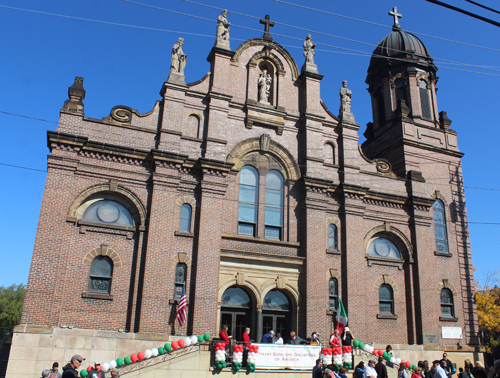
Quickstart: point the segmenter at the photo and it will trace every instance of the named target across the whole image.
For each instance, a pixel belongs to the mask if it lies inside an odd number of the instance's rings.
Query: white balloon
[[[112,369],[116,368],[117,364],[115,360],[112,360],[109,364],[110,368]]]
[[[401,363],[401,359],[400,358],[396,358],[396,364],[400,365],[399,364]]]
[[[158,356],[158,352],[159,353],[157,348],[153,348],[152,351],[152,356],[156,356],[154,357]]]
[[[368,351],[369,351],[370,347],[368,344],[365,344],[363,348],[363,350]]]
[[[196,344],[198,343],[198,339],[197,336],[193,335],[192,337],[191,335],[191,344],[195,345]]]
[[[189,337],[188,336],[185,340],[185,346],[187,346],[191,345],[191,338]]]
[[[391,363],[395,363],[396,362],[396,358],[395,357],[391,357],[390,361]]]
[[[148,349],[148,350],[145,351],[145,358],[147,359],[151,357],[152,355],[152,351]]]
[[[105,373],[106,372],[110,369],[110,365],[107,363],[103,363],[102,365],[102,369]]]

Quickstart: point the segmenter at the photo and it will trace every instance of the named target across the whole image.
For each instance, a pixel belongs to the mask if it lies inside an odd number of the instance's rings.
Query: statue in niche
[[[228,10],[223,10],[217,21],[216,42],[216,47],[229,48],[229,28],[230,24],[227,19]]]
[[[259,78],[258,86],[259,88],[259,103],[269,104],[270,88],[271,88],[272,80],[271,76],[268,74],[266,69],[264,69],[261,74]]]
[[[308,64],[314,64],[314,60],[315,52],[314,50],[316,46],[311,40],[311,36],[309,33],[306,37],[306,39],[303,44],[303,48],[304,50],[303,54],[305,57],[305,63]]]
[[[345,79],[342,83],[342,87],[340,90],[341,105],[340,108],[340,114],[347,113],[351,113],[351,105],[352,91],[347,88],[347,82]]]
[[[177,42],[172,49],[172,55],[170,72],[176,74],[180,75],[184,75],[184,70],[186,66],[187,60],[187,55],[182,52],[182,46],[184,42],[184,38],[179,38]]]

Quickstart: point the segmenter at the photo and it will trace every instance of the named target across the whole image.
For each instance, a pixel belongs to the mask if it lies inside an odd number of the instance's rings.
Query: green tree
[[[8,287],[0,286],[0,339],[3,333],[2,330],[7,330],[12,331],[13,326],[20,323],[26,288],[24,284],[14,284]]]
[[[486,353],[492,355],[498,352],[500,344],[500,322],[497,320],[500,319],[500,288],[496,285],[499,283],[499,279],[497,278],[498,270],[483,273],[484,278],[482,286],[476,281],[476,286],[478,289],[475,296],[476,302],[479,326],[482,336],[482,345],[486,348]]]

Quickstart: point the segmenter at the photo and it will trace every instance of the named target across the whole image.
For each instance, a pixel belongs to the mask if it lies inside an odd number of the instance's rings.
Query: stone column
[[[257,305],[257,324],[256,322],[257,332],[256,341],[258,344],[261,340],[263,335],[263,315],[262,311],[263,305],[261,304],[259,305]]]

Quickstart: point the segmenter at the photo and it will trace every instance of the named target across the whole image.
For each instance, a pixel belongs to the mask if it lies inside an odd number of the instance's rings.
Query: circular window
[[[368,248],[368,255],[381,258],[396,259],[401,259],[401,255],[398,249],[394,243],[388,239],[383,237],[379,237],[373,240],[372,240]]]
[[[103,222],[108,223],[115,223],[120,216],[120,209],[116,202],[106,201],[102,201],[97,208],[97,215],[99,219]]]
[[[86,221],[96,223],[129,227],[133,227],[134,225],[132,216],[126,207],[117,201],[109,200],[100,200],[91,204],[85,211],[82,217],[82,221]]]

